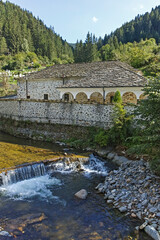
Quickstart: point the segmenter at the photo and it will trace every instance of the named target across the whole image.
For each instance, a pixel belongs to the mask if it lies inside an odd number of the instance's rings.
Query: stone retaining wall
[[[59,101],[50,101],[38,100],[40,101],[32,100],[6,100],[2,99],[4,100],[0,100],[0,117],[11,118],[17,120],[21,120],[25,121],[28,120],[34,122],[48,123],[57,124],[71,125],[84,126],[93,126],[105,128],[109,128],[112,124],[111,116],[113,111],[113,105],[103,105],[94,103],[92,104],[79,104],[75,102],[71,103],[66,103]]]

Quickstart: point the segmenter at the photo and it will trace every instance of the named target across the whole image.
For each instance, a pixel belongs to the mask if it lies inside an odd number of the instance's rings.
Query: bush
[[[108,145],[108,137],[109,139],[107,132],[102,129],[103,130],[101,130],[96,134],[94,138],[94,142],[100,146],[103,147]]]
[[[116,91],[115,95],[114,96],[114,100],[113,98],[114,103],[122,103],[122,99],[120,91]]]
[[[33,64],[33,68],[40,68],[41,66],[41,64],[37,62]]]

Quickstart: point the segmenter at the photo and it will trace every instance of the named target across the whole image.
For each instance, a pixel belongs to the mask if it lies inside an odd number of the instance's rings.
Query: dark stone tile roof
[[[146,79],[142,75],[138,74],[138,70],[137,70],[126,64],[118,61],[110,61],[106,62],[97,62],[87,63],[71,64],[55,65],[51,67],[45,69],[38,72],[26,75],[23,79],[33,80],[40,79],[47,79],[51,78],[56,79],[61,79],[68,80],[72,79],[72,81],[63,81],[66,83],[61,86],[66,88],[69,87],[113,87],[144,86],[146,83]]]

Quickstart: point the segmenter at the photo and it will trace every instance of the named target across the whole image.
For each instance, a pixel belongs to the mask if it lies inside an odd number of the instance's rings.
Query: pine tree
[[[129,152],[135,152],[138,154],[148,154],[151,158],[151,165],[153,169],[156,173],[160,175],[160,158],[159,160],[160,152],[160,78],[157,78],[150,80],[149,84],[143,89],[145,94],[147,98],[146,99],[141,101],[137,107],[135,114],[137,117],[136,123],[137,129],[135,136],[132,139],[132,144],[130,149]]]
[[[9,53],[8,52],[8,49],[6,41],[4,37],[1,37],[0,40],[0,55],[5,54]]]
[[[36,19],[33,14],[27,11],[23,10],[18,6],[13,4],[8,1],[4,3],[4,2],[0,1],[0,33],[1,37],[0,42],[1,43],[0,48],[0,54],[6,53],[6,51],[11,53],[12,55],[16,54],[20,52],[29,52],[27,51],[35,52],[38,56],[43,57],[47,57],[51,61],[55,58],[63,58],[66,54],[66,59],[73,60],[73,56],[72,49],[67,42],[63,41],[62,38],[55,33],[53,27],[49,28],[45,26],[43,22],[38,18]]]

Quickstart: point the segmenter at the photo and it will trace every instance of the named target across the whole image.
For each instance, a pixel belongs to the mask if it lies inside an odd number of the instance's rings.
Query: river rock
[[[9,237],[13,237],[6,231],[1,231],[0,234],[2,236]]]
[[[117,153],[111,152],[107,155],[107,157],[110,161],[111,160],[113,159],[116,154]]]
[[[103,183],[99,183],[95,188],[97,190],[98,190],[104,186],[104,184]]]
[[[142,202],[142,206],[146,206],[148,204],[148,200],[147,199]]]
[[[113,163],[116,163],[117,165],[121,165],[125,163],[130,162],[127,158],[122,156],[118,156],[116,155],[113,160]]]
[[[10,233],[20,229],[23,231],[23,229],[27,227],[29,225],[36,224],[40,223],[47,218],[44,214],[45,213],[37,213],[33,214],[27,214],[23,216],[13,219],[6,221],[4,229],[6,230],[4,231],[10,232]]]
[[[160,212],[159,212],[155,214],[157,215],[156,216],[160,218]]]
[[[120,212],[125,212],[134,218],[134,217],[138,217],[140,219],[144,220],[145,223],[141,225],[141,230],[147,227],[148,223],[152,230],[154,229],[160,231],[160,215],[159,192],[159,182],[160,178],[154,175],[150,169],[148,163],[142,160],[138,161],[127,161],[124,157],[124,163],[115,171],[110,171],[105,179],[105,183],[101,186],[103,189],[105,197],[109,202],[113,201],[114,207],[119,209]],[[123,157],[115,155],[114,160],[118,161],[118,159],[122,160]],[[109,156],[113,158],[113,155]]]
[[[148,210],[152,213],[155,213],[157,210],[157,208],[153,207]]]
[[[132,212],[131,217],[136,218],[137,216],[134,212],[133,214]]]
[[[120,206],[119,211],[122,213],[127,211],[127,208],[125,207],[121,207]]]
[[[139,212],[136,214],[139,219],[141,220],[142,219],[142,215],[141,212]]]
[[[86,190],[84,189],[82,189],[76,193],[75,196],[78,198],[82,199],[86,199],[88,194]]]
[[[148,224],[147,220],[146,222],[145,222],[138,228],[141,230],[145,228]]]
[[[98,149],[100,150],[96,150],[96,152],[100,157],[104,157],[108,155],[107,154],[111,151],[108,149]]]
[[[147,225],[149,226],[146,226],[144,230],[145,230],[145,232],[155,240],[160,240],[160,236],[157,231],[156,231],[154,227]]]

